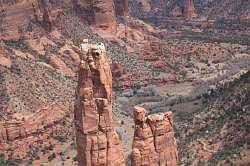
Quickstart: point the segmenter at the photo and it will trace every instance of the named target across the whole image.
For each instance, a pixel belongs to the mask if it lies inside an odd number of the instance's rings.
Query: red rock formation
[[[45,0],[38,0],[38,4],[40,11],[41,9],[42,15],[42,24],[46,30],[51,31],[52,29],[52,20],[51,13],[48,3],[47,4]]]
[[[136,0],[143,12],[147,13],[148,12],[151,10],[151,0]]]
[[[117,25],[115,12],[115,8],[114,1],[112,0],[73,0],[73,3],[75,7],[81,10],[84,10],[85,13],[86,11],[88,15],[92,15],[90,16],[91,24],[93,25],[97,28],[107,29],[108,28],[115,28]]]
[[[116,15],[119,16],[127,16],[129,11],[128,0],[114,0],[115,6]]]
[[[114,4],[113,0],[92,0],[92,7],[94,20],[94,24],[96,27],[103,28],[115,27],[117,23],[116,24],[116,20],[115,13]]]
[[[140,107],[135,107],[134,109],[135,131],[133,143],[132,156],[132,166],[145,166],[143,165],[152,166],[169,166],[167,165],[176,166],[177,164],[178,153],[176,141],[174,137],[174,133],[172,125],[173,121],[172,120],[172,113],[170,112],[156,114],[145,116],[145,109]]]
[[[64,0],[64,3],[54,2],[53,3],[48,0],[21,0],[15,1],[17,0],[14,1],[0,1],[0,38],[11,39],[15,38],[19,38],[22,34],[22,33],[26,33],[26,34],[32,31],[35,26],[36,25],[32,24],[35,20],[47,30],[50,31],[52,28],[52,21],[55,17],[61,7],[66,6],[72,5],[72,2],[69,2],[69,0]]]
[[[196,17],[195,9],[194,5],[194,1],[192,0],[183,0],[183,15],[188,19],[195,17]]]
[[[75,121],[77,141],[78,161],[78,166],[99,166],[103,165],[112,166],[121,166],[125,165],[122,151],[120,147],[120,141],[117,134],[114,130],[112,123],[112,77],[110,67],[107,61],[105,47],[102,45],[94,45],[86,44],[81,46],[81,50],[87,55],[82,54],[79,70],[79,77],[77,91],[77,100],[75,104]]]
[[[4,119],[0,120],[0,146],[2,142],[8,141],[12,141],[16,139],[29,137],[28,136],[40,133],[43,133],[46,129],[50,127],[54,124],[58,122],[65,117],[68,110],[65,107],[54,104],[40,110],[33,114],[29,114],[29,116],[20,116],[17,112],[17,115],[12,115],[12,117],[7,117]],[[53,114],[50,113],[53,111]]]

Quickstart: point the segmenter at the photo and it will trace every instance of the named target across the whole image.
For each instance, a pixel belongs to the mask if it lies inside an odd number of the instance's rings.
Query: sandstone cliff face
[[[115,6],[115,11],[117,16],[127,16],[129,11],[128,0],[114,0]]]
[[[75,122],[77,139],[78,163],[79,166],[92,166],[94,165],[99,166],[103,165],[114,166],[121,166],[125,165],[124,159],[120,145],[120,141],[117,134],[114,130],[112,123],[112,77],[110,67],[107,61],[105,47],[102,45],[92,45],[86,44],[81,47],[83,52],[79,69],[79,77],[77,91],[77,100],[75,104]]]
[[[68,113],[68,109],[63,106],[56,104],[52,104],[39,110],[34,113],[17,113],[6,116],[0,117],[0,152],[4,155],[6,160],[13,158],[16,159],[25,160],[28,158],[30,151],[30,147],[34,145],[38,142],[44,142],[44,145],[40,146],[40,150],[48,143],[49,137],[63,134],[63,128],[61,122],[63,122],[66,117]],[[50,113],[53,112],[53,114]]]
[[[136,1],[138,4],[140,8],[141,10],[142,8],[142,11],[146,13],[150,11],[151,9],[151,3],[150,5],[151,1],[152,0],[136,0]]]
[[[191,17],[196,17],[195,9],[194,5],[194,1],[192,0],[183,0],[183,15],[188,19],[193,18]]]
[[[15,115],[11,115],[14,117],[20,118],[22,119],[10,118],[12,117],[5,118],[9,120],[4,120],[0,121],[0,144],[6,141],[12,141],[19,138],[25,138],[31,135],[42,133],[48,128],[61,120],[66,114],[68,110],[65,107],[54,104],[52,105],[51,105],[46,108],[44,108],[34,114],[32,114],[28,116],[23,116],[23,117],[17,114]],[[51,111],[53,111],[53,115],[51,115]]]
[[[176,140],[175,141],[174,134],[172,124],[173,123],[172,118],[172,113],[170,112],[163,113],[150,115],[146,116],[145,113],[145,109],[140,107],[135,107],[134,110],[135,130],[133,143],[132,156],[132,166],[140,166],[144,165],[151,166],[169,166],[169,165],[173,166],[177,165],[177,161],[178,155]]]
[[[90,23],[96,27],[97,28],[107,29],[108,28],[115,28],[117,24],[116,19],[115,8],[114,1],[112,0],[73,0],[73,3],[76,8],[82,10],[89,16],[86,16],[90,19]]]
[[[0,2],[2,7],[0,16],[1,18],[0,19],[2,23],[0,32],[1,36],[0,38],[17,38],[21,36],[23,32],[25,32],[29,30],[27,29],[31,29],[31,20],[35,20],[35,19],[43,21],[43,19],[46,19],[46,21],[49,21],[48,15],[49,15],[48,11],[45,6],[42,6],[44,10],[40,11],[38,4],[39,3],[35,1],[33,2],[25,0],[21,0],[23,1],[18,1],[8,2],[6,1]],[[41,4],[41,5],[45,5],[45,3]],[[48,13],[43,13],[46,11]]]
[[[114,4],[113,0],[101,0],[103,1],[97,0],[92,0],[92,6],[94,21],[94,25],[97,27],[104,28],[113,27],[111,26],[116,26],[116,22],[115,11]]]
[[[34,0],[30,1],[26,0],[22,0],[20,1],[15,1],[11,2],[7,1],[1,1],[0,4],[1,8],[0,21],[0,37],[9,39],[10,38],[17,38],[21,36],[26,32],[26,33],[32,31],[32,19],[33,21],[37,21],[47,30],[51,30],[52,26],[52,21],[50,9],[47,2],[44,0]]]

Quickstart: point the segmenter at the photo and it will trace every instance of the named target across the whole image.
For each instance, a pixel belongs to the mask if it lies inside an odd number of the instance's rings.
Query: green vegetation
[[[232,34],[228,34],[224,35],[216,33],[212,31],[196,32],[187,31],[179,38],[182,39],[183,39],[195,41],[202,41],[210,43],[216,43],[214,42],[221,43],[230,43],[235,44],[250,45],[250,35],[241,35],[237,34],[237,35]]]
[[[61,142],[66,142],[67,141],[66,136],[60,135],[56,136],[53,136],[53,138]]]
[[[5,161],[2,159],[0,159],[0,166],[19,166],[21,162],[21,160],[15,160],[9,159],[11,160],[5,160]]]
[[[0,153],[0,166],[4,166],[5,164],[3,157],[2,153],[1,155]]]
[[[245,145],[250,146],[250,118],[250,96],[249,89],[250,71],[239,78],[232,82],[226,84],[222,86],[210,95],[206,96],[202,107],[198,109],[192,113],[187,115],[182,119],[183,123],[183,127],[176,133],[180,139],[179,143],[179,147],[182,147],[180,153],[180,162],[182,162],[186,165],[190,165],[195,159],[195,155],[192,150],[186,148],[191,142],[195,142],[198,140],[207,139],[209,144],[219,143],[223,139],[223,144],[221,148],[205,163],[208,165],[217,165],[222,161],[227,165],[232,165],[232,156],[240,158],[240,154],[239,153]],[[192,121],[195,116],[198,117],[199,123],[201,122],[204,126],[200,128],[193,128],[194,123],[196,123]],[[221,133],[222,129],[226,131],[222,135]],[[183,137],[183,133],[190,133],[185,135]],[[193,127],[192,131],[188,130]]]

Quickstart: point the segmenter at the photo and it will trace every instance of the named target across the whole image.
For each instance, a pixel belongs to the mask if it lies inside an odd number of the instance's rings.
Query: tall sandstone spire
[[[176,141],[174,136],[172,114],[171,112],[148,115],[148,117],[145,113],[145,109],[140,107],[135,107],[134,110],[135,130],[131,157],[132,161],[132,166],[177,166],[177,162],[178,154]]]
[[[110,67],[107,60],[106,53],[104,45],[100,45],[82,44],[81,49],[83,52],[79,69],[78,77],[79,77],[76,95],[77,97],[75,105],[75,118],[76,136],[78,156],[78,166],[125,166],[125,163],[122,151],[120,147],[120,141],[112,125],[112,77]]]

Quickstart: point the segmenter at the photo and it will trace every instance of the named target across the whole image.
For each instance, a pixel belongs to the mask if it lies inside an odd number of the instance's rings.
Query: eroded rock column
[[[115,8],[114,1],[112,0],[92,0],[92,6],[94,21],[94,25],[97,27],[101,28],[105,28],[116,27],[117,25],[115,13]]]
[[[120,141],[117,134],[114,130],[112,123],[112,77],[110,67],[107,61],[105,47],[102,45],[97,45],[83,44],[82,47],[83,52],[79,69],[79,76],[77,91],[76,90],[77,99],[75,105],[75,123],[77,139],[78,163],[79,166],[124,166],[124,159],[122,151],[120,147]]]
[[[177,166],[177,161],[178,155],[177,146],[172,125],[172,113],[170,112],[155,114],[146,116],[145,109],[141,107],[135,107],[134,110],[135,130],[132,151],[131,160],[132,166]]]
[[[197,14],[195,12],[194,1],[192,0],[183,0],[183,15],[188,19],[190,19],[197,16]]]
[[[128,15],[129,9],[128,0],[114,0],[115,7],[115,11],[117,16],[126,16]]]
[[[90,17],[90,24],[96,28],[104,29],[104,30],[109,28],[110,29],[116,29],[117,25],[117,23],[115,11],[115,7],[114,0],[71,0],[73,1],[73,5],[78,9],[85,11],[89,15],[91,15],[87,17]]]

